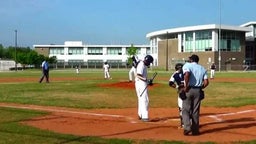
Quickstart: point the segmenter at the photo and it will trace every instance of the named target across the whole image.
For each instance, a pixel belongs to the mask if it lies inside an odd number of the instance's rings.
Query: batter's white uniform
[[[103,65],[104,73],[104,77],[105,79],[109,79],[110,78],[109,69],[109,64],[105,64]]]
[[[149,100],[148,96],[147,83],[146,78],[147,80],[147,67],[144,63],[143,61],[140,61],[137,66],[136,73],[141,75],[145,80],[145,81],[138,78],[138,76],[136,76],[135,81],[135,86],[138,99],[138,115],[141,119],[146,121],[147,120],[149,119],[148,112],[148,108]],[[144,90],[145,88],[145,92]]]
[[[137,74],[136,73],[136,69],[133,65],[129,72],[129,81],[132,81],[133,79],[133,75],[135,78]]]

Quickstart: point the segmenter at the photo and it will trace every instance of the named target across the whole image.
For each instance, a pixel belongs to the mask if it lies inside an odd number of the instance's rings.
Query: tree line
[[[20,63],[24,68],[29,65],[32,66],[36,67],[40,67],[42,61],[47,60],[48,60],[49,63],[52,64],[57,62],[57,60],[55,56],[51,57],[49,57],[39,54],[34,50],[28,47],[17,47],[17,48],[12,46],[6,47],[4,47],[1,43],[0,45],[0,56],[1,60],[13,60],[17,63]]]

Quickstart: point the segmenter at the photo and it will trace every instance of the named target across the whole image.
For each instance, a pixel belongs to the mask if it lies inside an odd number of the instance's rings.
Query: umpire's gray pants
[[[200,88],[192,88],[186,93],[186,97],[188,97],[184,100],[183,101],[182,113],[182,117],[184,125],[184,130],[192,131],[192,133],[196,133],[199,132],[199,124],[200,106]]]

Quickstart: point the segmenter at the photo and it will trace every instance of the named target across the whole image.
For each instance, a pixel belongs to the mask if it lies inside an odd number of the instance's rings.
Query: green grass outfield
[[[31,104],[35,105],[52,106],[66,107],[84,109],[109,108],[126,108],[137,107],[137,99],[134,89],[110,88],[104,88],[97,86],[100,84],[120,82],[128,81],[128,70],[111,70],[110,74],[114,78],[111,80],[104,80],[102,70],[81,70],[80,74],[76,74],[74,69],[70,70],[54,70],[50,71],[50,83],[37,83],[42,73],[38,70],[31,70],[12,72],[0,72],[0,80],[7,78],[12,79],[17,81],[11,82],[0,83],[0,102],[9,103]],[[176,143],[178,142],[158,141],[151,141],[153,140],[142,141],[118,139],[104,139],[96,137],[83,137],[59,134],[26,126],[19,124],[20,121],[41,115],[45,115],[45,112],[7,108],[0,108],[0,144],[22,144],[27,143],[32,144],[45,143],[49,144],[56,143],[71,144],[94,143],[102,143],[117,144],[122,143],[126,144],[135,143],[155,144],[156,143]],[[255,94],[256,92],[256,86],[255,82],[245,82],[241,81],[237,82],[217,82],[211,80],[209,85],[205,90],[206,97],[202,104],[205,107],[238,107],[248,105],[256,105],[256,100]],[[177,106],[177,95],[175,89],[168,87],[168,81],[172,72],[158,71],[158,74],[153,82],[159,85],[149,90],[150,100],[150,107],[164,107],[168,108]],[[247,78],[256,79],[256,72],[216,72],[216,78]],[[58,80],[54,81],[54,78],[73,78],[77,81],[67,80]],[[28,78],[32,80],[30,81],[19,82],[18,79]],[[149,70],[149,77],[153,75],[154,70]],[[250,142],[255,143],[256,139]]]

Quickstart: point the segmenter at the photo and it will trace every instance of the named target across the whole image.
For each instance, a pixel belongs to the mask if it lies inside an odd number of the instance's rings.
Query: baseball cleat
[[[144,122],[149,122],[149,119],[140,119]]]
[[[178,126],[178,129],[184,129],[184,128],[183,124],[182,126]]]
[[[189,133],[192,131],[190,130],[184,130],[183,134],[186,136],[190,134]]]

